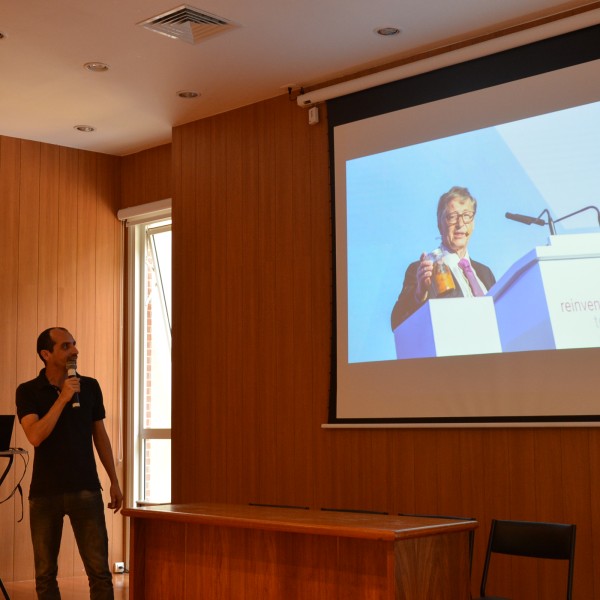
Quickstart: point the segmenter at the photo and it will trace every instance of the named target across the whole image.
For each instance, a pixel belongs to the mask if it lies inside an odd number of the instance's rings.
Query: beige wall
[[[7,137],[0,137],[0,199],[3,217],[0,224],[0,326],[3,342],[0,346],[0,363],[4,369],[0,382],[0,413],[15,413],[15,390],[18,383],[35,377],[42,365],[36,354],[36,340],[39,332],[50,326],[63,325],[72,331],[80,348],[79,369],[84,373],[95,377],[101,382],[107,411],[106,425],[116,454],[119,450],[118,429],[120,378],[119,374],[122,255],[122,228],[116,217],[119,187],[119,164],[117,158]],[[27,495],[34,451],[17,422],[15,429],[14,445],[30,450],[30,465],[22,485],[25,494],[23,522],[16,522],[21,514],[20,497],[0,505],[0,576],[6,581],[33,579],[33,562],[29,532]],[[66,526],[59,564],[61,576],[84,574],[70,528]],[[111,545],[111,560],[123,560],[122,518],[107,511],[107,523]],[[18,459],[0,494],[2,498],[10,492],[23,468]],[[101,476],[103,487],[108,490],[108,478]],[[117,469],[122,480],[122,463]]]

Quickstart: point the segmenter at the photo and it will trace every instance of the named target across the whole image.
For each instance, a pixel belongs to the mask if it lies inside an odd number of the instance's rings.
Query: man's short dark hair
[[[52,353],[55,343],[51,335],[52,330],[56,330],[69,331],[63,327],[52,327],[45,330],[38,336],[37,343],[37,351],[38,355],[44,364],[46,364],[46,362],[42,356],[41,353],[42,350],[47,350]]]
[[[456,198],[459,198],[472,201],[473,205],[473,211],[476,212],[477,208],[477,200],[474,198],[466,187],[454,186],[447,192],[442,195],[439,200],[437,210],[437,215],[438,229],[442,232],[442,221],[446,207],[450,201]]]

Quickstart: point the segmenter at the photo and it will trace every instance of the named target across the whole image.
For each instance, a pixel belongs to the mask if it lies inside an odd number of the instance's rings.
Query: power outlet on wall
[[[115,562],[113,566],[113,572],[117,574],[120,573],[124,573],[125,569],[125,567],[124,562]]]

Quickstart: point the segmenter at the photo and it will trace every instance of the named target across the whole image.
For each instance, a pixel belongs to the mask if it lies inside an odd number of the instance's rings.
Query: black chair
[[[573,575],[576,526],[570,524],[502,520],[492,520],[480,591],[481,597],[473,600],[511,600],[504,597],[486,595],[486,587],[491,557],[494,553],[517,556],[568,561],[568,577],[566,589],[566,599],[571,600],[572,596]]]

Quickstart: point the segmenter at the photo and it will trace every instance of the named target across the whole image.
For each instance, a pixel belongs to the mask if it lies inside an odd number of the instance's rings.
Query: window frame
[[[145,361],[141,359],[145,333],[142,324],[142,308],[146,298],[143,294],[146,285],[145,272],[146,242],[146,230],[151,227],[172,229],[171,208],[171,199],[120,210],[117,217],[125,222],[127,233],[127,269],[126,273],[127,301],[126,311],[127,315],[126,345],[127,351],[126,362],[128,366],[124,383],[127,397],[127,438],[126,451],[127,463],[125,489],[126,506],[139,506],[150,503],[145,499],[144,472],[145,460],[144,456],[146,440],[160,440],[171,439],[171,428],[154,428],[144,427],[143,417],[145,400],[143,382],[146,374]],[[164,221],[164,228],[159,226]]]

